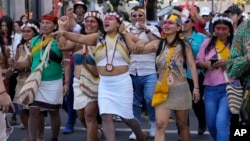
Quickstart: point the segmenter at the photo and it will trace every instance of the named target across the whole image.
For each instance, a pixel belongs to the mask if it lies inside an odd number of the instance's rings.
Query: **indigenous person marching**
[[[227,64],[227,72],[228,76],[234,79],[238,79],[242,81],[246,88],[248,86],[250,79],[250,33],[250,19],[249,19],[247,20],[238,26],[237,31],[235,34],[232,42],[231,51]],[[244,114],[241,114],[241,122],[246,120],[250,121],[250,117],[243,117]],[[235,125],[235,127],[239,127],[239,123]],[[249,125],[248,123],[247,128],[250,128],[250,124]],[[248,101],[248,106],[246,107],[250,106],[249,103],[249,99]],[[242,105],[242,109],[240,110],[244,109]],[[243,97],[247,98],[244,96],[243,96]],[[249,116],[249,111],[248,114]],[[239,120],[238,118],[237,121]]]
[[[2,77],[2,70],[0,66],[0,126],[1,124],[0,129],[0,140],[2,141],[6,141],[6,126],[4,126],[6,123],[5,116],[7,115],[4,115],[8,112],[9,106],[14,112],[15,110],[15,109],[13,105],[10,97],[5,88]]]
[[[58,45],[57,40],[52,37],[52,33],[58,29],[57,21],[57,17],[53,15],[49,14],[41,15],[40,30],[41,35],[35,36],[37,37],[32,38],[31,45],[31,58],[32,62],[31,67],[31,72],[33,72],[41,62],[46,49],[50,48],[48,55],[45,59],[45,63],[43,67],[41,82],[37,92],[35,96],[34,102],[29,105],[29,119],[28,123],[29,135],[29,141],[37,141],[37,134],[40,121],[38,120],[40,116],[43,116],[39,110],[43,109],[47,110],[50,115],[51,121],[52,130],[51,141],[57,141],[60,129],[60,125],[61,121],[59,111],[61,107],[62,102],[63,98],[63,95],[67,94],[68,88],[69,77],[69,73],[65,73],[65,82],[63,85],[63,78],[62,71],[63,71],[61,63],[64,58],[65,54],[60,51]]]
[[[159,75],[156,85],[154,95],[152,101],[152,105],[155,106],[156,116],[156,134],[154,140],[157,141],[165,141],[165,130],[168,124],[169,119],[172,111],[174,111],[176,115],[176,120],[177,124],[180,129],[180,135],[182,141],[189,141],[190,137],[189,128],[187,123],[188,119],[188,111],[192,106],[192,98],[196,104],[200,97],[199,92],[198,78],[197,71],[193,56],[192,49],[189,45],[184,39],[182,32],[182,24],[180,8],[176,7],[170,14],[165,16],[162,27],[162,31],[165,35],[166,39],[152,41],[148,43],[142,40],[138,41],[136,50],[140,53],[145,53],[156,52],[156,65]],[[190,91],[186,76],[186,61],[190,68],[194,85],[194,89],[192,91],[193,99]]]
[[[13,42],[12,41],[11,50],[12,57],[11,58],[11,63],[15,64],[14,63],[16,54],[17,46],[20,42],[22,38],[22,34],[21,30],[22,22],[18,21],[15,21],[14,24],[14,29],[11,37]],[[9,85],[10,94],[14,95],[13,96],[13,99],[16,94],[14,90],[16,86],[17,82],[18,71],[16,69],[12,69],[15,70],[13,75],[11,75],[10,79],[9,77],[10,87]],[[9,123],[11,124],[9,125],[17,125],[17,122],[16,113],[12,113],[12,115],[11,119]],[[14,99],[13,100],[14,102]]]
[[[136,135],[137,141],[146,141],[147,137],[142,131],[139,124],[138,120],[134,118],[132,110],[133,94],[132,81],[129,75],[129,50],[135,47],[130,45],[134,44],[125,32],[119,33],[119,28],[126,29],[123,23],[123,18],[116,12],[110,12],[105,15],[103,22],[104,28],[104,36],[100,33],[93,33],[89,35],[81,35],[64,31],[60,31],[55,33],[58,37],[63,36],[72,41],[84,44],[87,46],[96,46],[95,53],[95,60],[100,79],[98,90],[98,101],[99,111],[102,118],[102,124],[105,137],[107,141],[115,141],[115,128],[113,120],[113,115],[117,115],[121,117],[124,122],[131,128]],[[59,26],[65,26],[68,21],[61,21]]]
[[[134,94],[133,103],[133,112],[135,117],[139,120],[140,124],[141,124],[142,119],[141,114],[141,106],[143,103],[143,99],[145,100],[148,113],[149,120],[150,126],[150,130],[149,134],[151,138],[155,136],[155,111],[154,107],[151,106],[151,102],[154,91],[154,87],[156,83],[157,79],[157,75],[155,67],[155,56],[156,58],[155,52],[151,52],[153,53],[143,54],[130,53],[130,61],[129,70],[131,78],[132,78]],[[131,33],[135,36],[148,42],[160,38],[160,34],[158,30],[155,26],[152,26],[146,25],[146,15],[145,11],[142,7],[138,6],[136,6],[132,8],[131,13],[131,22],[132,22],[128,27],[127,25],[126,32]],[[133,132],[129,137],[129,139],[135,139],[135,135]]]
[[[26,80],[30,74],[31,69],[31,60],[30,55],[31,49],[30,47],[32,38],[39,35],[39,25],[38,21],[31,19],[29,19],[26,23],[21,26],[21,29],[23,36],[20,43],[17,46],[17,48],[15,58],[15,68],[18,70],[17,83],[15,90],[15,94],[14,101],[15,102],[19,103],[19,99],[18,95]],[[27,132],[27,137],[22,140],[25,141],[29,141],[28,125],[29,111],[29,107],[24,105],[22,110],[20,114],[20,118],[23,125]],[[37,140],[41,141],[43,140],[44,120],[44,116],[39,116],[38,122],[39,120],[40,122],[39,127],[38,136]]]
[[[13,85],[15,88],[15,81],[12,81],[10,84],[10,78],[14,78],[12,77],[11,77],[14,73],[14,67],[13,54],[14,54],[12,46],[13,42],[13,38],[12,34],[13,30],[13,21],[9,16],[5,15],[6,16],[1,17],[0,22],[1,27],[0,34],[0,65],[2,69],[2,79],[4,83],[6,91],[10,96],[12,101],[14,97]],[[12,131],[13,133],[13,129],[14,129],[8,122],[6,118],[6,128],[7,128],[6,132],[6,136],[7,138]],[[12,89],[9,88],[12,87]]]
[[[4,82],[7,92],[9,92],[9,78],[13,73],[13,72],[10,67],[11,63],[10,65],[11,62],[9,58],[11,57],[11,50],[12,40],[11,35],[12,37],[13,24],[13,20],[8,16],[2,16],[0,22],[1,27],[0,40],[1,51],[0,54],[0,63],[2,70],[2,77],[4,81]],[[10,97],[13,99],[13,96]]]
[[[62,35],[59,39],[59,44],[64,47],[60,50],[72,50],[74,62],[74,78],[73,82],[74,94],[74,108],[77,112],[78,117],[83,125],[87,130],[87,141],[96,141],[100,140],[101,133],[100,129],[98,132],[98,126],[97,117],[98,113],[97,94],[97,86],[96,89],[92,89],[86,81],[80,82],[82,76],[85,79],[91,80],[91,82],[95,81],[96,79],[99,80],[96,66],[94,58],[94,54],[95,46],[89,46],[85,44],[80,44],[69,40],[65,43],[66,40]],[[86,35],[90,35],[94,33],[103,32],[103,28],[102,17],[100,13],[96,11],[93,11],[86,13],[86,17],[84,23]],[[81,86],[86,90],[82,91]],[[86,73],[81,73],[84,69]],[[93,83],[89,84],[93,86]],[[64,18],[66,17],[61,17]]]
[[[191,14],[186,21],[183,24],[182,28],[185,39],[190,45],[192,49],[194,59],[195,59],[197,55],[200,48],[200,46],[205,39],[206,39],[206,35],[203,34],[196,31],[194,27],[194,21],[192,17],[191,18]],[[203,84],[204,76],[201,70],[198,69],[199,90],[200,92],[200,100],[196,103],[192,102],[192,106],[195,114],[198,120],[198,134],[201,135],[205,132],[206,128],[205,111],[205,107],[203,99],[204,88]],[[186,74],[190,89],[192,91],[194,88],[192,77],[190,69],[187,68],[187,72]]]
[[[221,14],[213,18],[212,22],[213,26],[213,33],[212,37],[205,40],[202,44],[196,59],[197,67],[203,69],[205,78],[203,83],[205,86],[204,92],[204,96],[206,116],[206,123],[209,131],[213,139],[217,141],[222,141],[229,140],[229,126],[231,114],[229,108],[228,99],[226,91],[226,81],[224,76],[224,72],[226,68],[227,61],[230,54],[230,46],[231,46],[234,33],[233,28],[233,23],[232,19],[225,14]],[[233,81],[231,78],[230,80],[232,83]],[[236,84],[236,82],[232,84]]]
[[[225,12],[223,13],[225,13],[233,20],[234,34],[234,36],[237,32],[237,29],[239,25],[243,22],[244,22],[244,19],[242,15],[240,14],[242,13],[240,8],[236,5],[231,5],[233,6],[229,6]],[[235,126],[239,125],[240,121],[239,114],[233,114],[231,115],[230,126]],[[234,78],[235,80],[235,77],[231,77]],[[242,80],[241,77],[240,80]]]

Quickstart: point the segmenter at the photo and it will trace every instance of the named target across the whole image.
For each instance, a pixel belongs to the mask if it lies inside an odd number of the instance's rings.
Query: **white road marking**
[[[132,132],[130,128],[116,128],[116,131],[123,132]],[[177,133],[177,130],[165,130],[165,134],[166,133],[174,134]],[[80,127],[74,127],[74,130],[81,130],[86,131],[86,128]],[[190,130],[190,134],[197,134],[197,131],[193,130]],[[45,126],[45,129],[51,129],[51,126]],[[149,132],[149,129],[141,129],[145,132]],[[210,132],[206,131],[203,133],[208,135],[209,133]],[[61,125],[60,129],[61,128],[62,131],[65,127],[62,127]]]

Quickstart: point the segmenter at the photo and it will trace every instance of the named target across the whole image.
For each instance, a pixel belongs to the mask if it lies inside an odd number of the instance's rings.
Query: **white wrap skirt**
[[[75,78],[74,78],[73,82],[74,98],[74,103],[73,108],[76,110],[82,109],[84,108],[91,102],[97,101],[97,98],[94,98],[90,97],[83,93],[81,89],[80,88],[80,84],[79,79]]]
[[[100,114],[112,114],[120,116],[126,119],[130,119],[134,118],[132,109],[133,107],[133,89],[131,77],[130,78],[129,72],[126,72],[126,73],[114,76],[100,76],[100,80],[98,90],[98,103]]]
[[[37,94],[36,94],[34,102],[30,105],[32,106],[36,106],[45,109],[49,110],[53,110],[60,109],[63,101],[63,80],[61,79],[57,80],[49,81],[41,81],[41,83],[38,90]]]

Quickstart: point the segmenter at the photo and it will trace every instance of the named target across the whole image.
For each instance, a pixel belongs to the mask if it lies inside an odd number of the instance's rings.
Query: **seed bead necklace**
[[[117,36],[115,36],[114,40],[116,37],[116,41],[113,49],[114,49],[111,60],[109,63],[108,52],[108,47],[107,43],[109,42],[109,43],[113,41],[113,38],[111,37],[106,36],[105,48],[106,54],[107,63],[105,67],[105,69],[109,72],[111,72],[113,70],[114,66],[113,65],[113,61],[115,54],[117,46],[118,40]]]

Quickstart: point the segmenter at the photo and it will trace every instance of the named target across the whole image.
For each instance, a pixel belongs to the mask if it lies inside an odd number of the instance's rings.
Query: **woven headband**
[[[145,10],[141,8],[137,8],[139,9],[134,10],[136,9],[132,9],[131,12],[132,13],[137,12],[135,11],[141,12],[145,14]]]
[[[35,28],[34,29],[39,33],[39,29],[35,24],[27,23],[28,24],[23,24],[21,27],[21,28],[23,31],[25,27]]]
[[[105,14],[104,18],[107,16],[115,16],[117,20],[121,23],[123,22],[123,17],[122,17],[115,12],[109,12]]]
[[[100,13],[91,11],[89,13],[88,11],[85,15],[85,19],[88,17],[95,17],[101,20],[102,19],[102,15]]]
[[[233,24],[233,20],[231,18],[222,16],[217,16],[213,18],[212,21],[213,24],[218,21],[221,20],[227,21],[228,22],[232,24]]]

